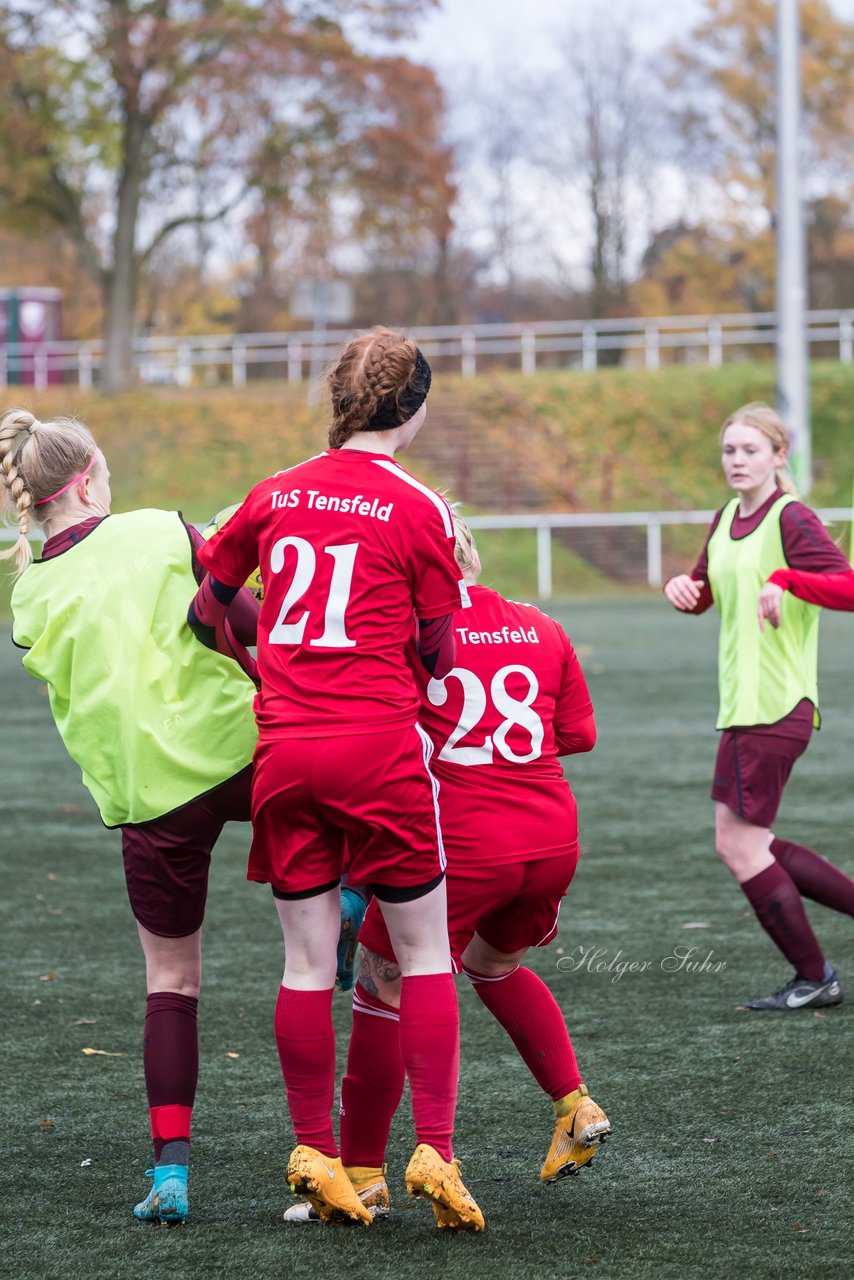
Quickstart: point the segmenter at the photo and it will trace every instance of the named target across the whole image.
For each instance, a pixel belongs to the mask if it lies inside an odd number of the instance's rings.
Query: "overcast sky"
[[[487,69],[491,62],[505,63],[509,50],[520,63],[535,67],[549,62],[553,33],[572,24],[600,16],[611,20],[619,5],[610,0],[442,0],[440,9],[430,13],[419,23],[419,35],[408,47],[413,55],[435,67],[444,75],[458,65],[475,63]],[[706,7],[701,0],[623,0],[623,8],[635,14],[634,25],[639,36],[651,49],[689,30]],[[854,22],[854,0],[830,0],[831,6],[841,17]]]

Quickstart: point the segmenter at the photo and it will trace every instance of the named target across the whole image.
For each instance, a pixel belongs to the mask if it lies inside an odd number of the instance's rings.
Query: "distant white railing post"
[[[84,345],[78,348],[78,385],[80,390],[88,392],[92,389],[93,381],[93,365],[92,352],[90,348]]]
[[[534,332],[529,329],[523,329],[521,336],[521,362],[522,372],[530,376],[536,372],[536,337]]]
[[[551,528],[546,524],[539,524],[536,529],[537,545],[537,574],[539,598],[543,600],[551,599],[553,588],[552,563],[552,539]]]
[[[710,367],[718,368],[723,364],[722,326],[718,320],[710,320],[708,328],[708,363]]]
[[[176,380],[177,385],[184,388],[189,388],[192,382],[191,352],[188,344],[183,342],[178,345],[175,358]]]
[[[302,380],[302,350],[300,342],[288,342],[287,347],[288,381],[292,383],[298,382]]]
[[[585,324],[582,330],[582,367],[585,372],[595,371],[598,365],[597,334],[595,325]]]
[[[236,388],[241,388],[245,387],[247,374],[246,365],[246,346],[242,343],[234,343],[232,349],[232,385]]]
[[[651,519],[647,526],[647,582],[652,587],[661,586],[663,573],[662,562],[662,537],[661,524]]]
[[[850,312],[840,313],[839,322],[839,356],[840,362],[850,364],[854,358],[854,318]]]
[[[644,332],[645,367],[649,370],[658,370],[660,365],[659,342],[659,331],[657,323],[646,323]]]
[[[476,357],[477,339],[473,331],[467,330],[462,334],[461,343],[461,372],[463,377],[474,377],[476,373]]]

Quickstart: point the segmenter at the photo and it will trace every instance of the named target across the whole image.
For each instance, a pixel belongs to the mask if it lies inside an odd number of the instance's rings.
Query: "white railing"
[[[556,529],[597,529],[638,528],[646,530],[646,581],[651,588],[661,586],[663,579],[662,546],[662,528],[683,525],[708,525],[716,513],[711,510],[688,511],[500,514],[466,516],[466,522],[474,530],[534,530],[536,534],[536,560],[538,599],[547,600],[553,596],[553,534]],[[817,509],[816,514],[823,523],[850,522],[854,516],[851,506]],[[14,529],[0,527],[0,541],[10,541],[18,537]],[[43,541],[43,535],[34,531],[32,541]]]
[[[777,337],[775,312],[707,316],[681,316],[412,328],[412,334],[439,369],[473,377],[481,368],[502,364],[532,374],[545,362],[573,369],[595,370],[610,353],[618,353],[622,363],[657,370],[670,352],[684,360],[715,367],[763,348],[771,355]],[[216,335],[144,337],[135,342],[135,360],[141,381],[189,387],[195,383],[224,383],[242,388],[250,375],[278,376],[297,383],[313,376],[337,352],[353,331],[340,329],[317,333],[311,331]],[[56,342],[0,345],[0,385],[24,383],[41,389],[53,382],[76,381],[81,390],[88,390],[99,381],[103,362],[103,344],[95,340],[87,342]],[[807,312],[806,337],[811,351],[850,364],[854,358],[854,310]]]

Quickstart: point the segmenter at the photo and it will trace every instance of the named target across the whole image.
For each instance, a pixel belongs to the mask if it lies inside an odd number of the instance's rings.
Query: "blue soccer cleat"
[[[366,910],[366,903],[359,893],[345,885],[341,889],[341,923],[337,953],[337,964],[336,983],[343,992],[353,988],[356,978],[356,958],[357,938]]]
[[[166,1225],[182,1224],[186,1221],[189,1212],[187,1187],[188,1169],[187,1165],[161,1165],[146,1171],[146,1176],[154,1179],[153,1185],[146,1198],[134,1207],[134,1214],[138,1220]]]

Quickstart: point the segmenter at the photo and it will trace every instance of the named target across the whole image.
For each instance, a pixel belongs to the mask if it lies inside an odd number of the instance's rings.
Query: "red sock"
[[[771,843],[771,851],[777,861],[789,875],[802,895],[832,909],[854,917],[854,880],[847,875],[822,856],[807,848],[791,842],[774,839]]]
[[[823,978],[825,965],[823,954],[805,912],[797,886],[780,864],[776,862],[740,885],[751,904],[760,923],[783,954],[793,966],[799,976],[811,981],[819,981]]]
[[[503,977],[491,979],[468,969],[464,970],[481,1001],[505,1029],[539,1085],[555,1101],[576,1090],[581,1082],[574,1052],[561,1010],[546,984],[531,970],[520,967]]]
[[[177,1141],[189,1144],[192,1112],[197,1084],[199,1065],[197,1023],[198,999],[173,992],[155,992],[147,996],[143,1043],[143,1060],[155,1161],[159,1161],[164,1147],[168,1142]]]
[[[313,1147],[324,1155],[335,1157],[338,1151],[332,1127],[331,1115],[334,1098],[335,1070],[335,1038],[331,1015],[333,989],[304,991],[280,986],[275,1012],[274,1028],[281,1067],[287,1090],[288,1105],[297,1143]]]
[[[400,1047],[411,1089],[413,1114],[417,1142],[430,1144],[446,1162],[453,1158],[452,1140],[459,1071],[459,1016],[453,976],[449,973],[403,977],[402,982],[400,1016]]]
[[[357,981],[353,999],[353,1025],[346,1070],[341,1089],[340,1134],[342,1160],[348,1166],[380,1167],[384,1164],[392,1120],[403,1093],[405,1073],[400,1044],[398,1011],[366,991]]]

